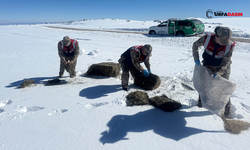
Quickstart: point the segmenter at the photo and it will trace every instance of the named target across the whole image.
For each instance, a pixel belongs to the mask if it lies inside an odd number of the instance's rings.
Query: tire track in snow
[[[104,32],[119,33],[124,33],[139,34],[149,34],[146,32],[142,32],[126,31],[119,31],[115,30],[117,31],[111,30],[105,30],[89,29],[85,29],[73,28],[61,27],[49,26],[45,26],[49,28],[62,29],[68,30],[83,31],[95,31]],[[233,41],[238,42],[250,43],[250,39],[246,38],[240,38],[235,37],[231,38]],[[202,35],[198,35],[198,37],[204,36]],[[165,37],[164,35],[163,37]]]

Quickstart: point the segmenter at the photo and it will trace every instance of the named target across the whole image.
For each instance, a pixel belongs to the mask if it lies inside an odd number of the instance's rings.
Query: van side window
[[[191,22],[185,21],[179,21],[178,24],[180,26],[191,26],[192,25]]]

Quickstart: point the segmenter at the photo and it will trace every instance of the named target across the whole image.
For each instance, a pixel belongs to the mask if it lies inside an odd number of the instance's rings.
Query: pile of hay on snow
[[[135,105],[148,105],[150,104],[148,95],[147,94],[147,93],[140,91],[137,91],[129,93],[126,97],[129,102],[130,102],[132,106]]]
[[[177,102],[178,101],[171,100],[171,99],[164,95],[160,96],[156,96],[150,99],[147,94],[147,93],[140,91],[130,92],[126,97],[128,101],[129,101],[132,106],[137,105],[153,105],[153,106],[162,110],[166,112],[173,112],[173,111],[178,109],[182,107],[181,103]]]
[[[33,83],[34,85],[35,80],[26,79],[28,80],[24,80],[22,84],[21,83],[20,88],[24,88],[32,85]]]
[[[134,84],[137,86],[142,88],[146,90],[153,90],[159,87],[161,83],[161,81],[159,77],[160,76],[158,76],[154,74],[150,74],[149,77],[146,77],[142,74],[144,73],[140,73],[134,80]]]
[[[97,75],[106,76],[113,77],[117,77],[120,72],[120,64],[118,63],[108,62],[104,62],[102,63],[94,64],[90,66],[87,72],[88,75]]]
[[[224,116],[221,116],[221,117],[224,122],[224,129],[228,132],[232,134],[239,134],[242,132],[240,131],[248,130],[250,127],[250,123],[239,120],[230,120],[232,119],[227,120]]]
[[[57,85],[61,84],[62,81],[60,79],[56,78],[57,79],[48,80],[48,81],[45,85],[49,86],[52,85]]]
[[[156,96],[150,99],[150,103],[157,108],[158,108],[166,112],[173,112],[173,111],[178,109],[182,107],[181,103],[180,103],[169,98],[165,95],[161,95],[163,96]]]

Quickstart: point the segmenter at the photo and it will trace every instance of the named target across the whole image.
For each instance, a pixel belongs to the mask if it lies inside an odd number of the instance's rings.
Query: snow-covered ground
[[[198,96],[197,92],[183,88],[181,82],[193,87],[192,79],[194,66],[191,47],[198,37],[151,36],[143,34],[101,32],[97,31],[77,31],[47,28],[46,25],[22,25],[0,26],[1,67],[0,90],[0,150],[41,150],[46,149],[50,150],[73,149],[97,150],[102,149],[111,150],[122,149],[126,150],[179,149],[192,150],[197,149],[244,150],[249,149],[250,130],[237,135],[231,134],[224,130],[223,121],[218,117],[205,109],[196,107]],[[146,91],[150,97],[159,96],[164,94],[173,99],[182,103],[183,107],[179,110],[169,113],[164,112],[151,106],[142,106],[130,107],[126,106],[126,96],[130,92],[140,89],[135,86],[131,77],[129,92],[121,90],[121,77],[114,78],[102,77],[88,77],[84,75],[91,64],[103,62],[117,62],[121,54],[131,46],[140,44],[151,44],[153,48],[153,55],[151,59],[152,72],[160,76],[162,82],[158,89],[151,91]],[[248,63],[250,56],[250,43],[244,43],[238,42],[235,48],[232,59],[232,71],[230,80],[238,85],[231,98],[233,106],[233,112],[234,119],[250,122],[250,73]],[[59,67],[59,58],[57,52],[57,43],[66,35],[79,41],[81,52],[76,69],[78,77],[71,79],[65,71],[66,84],[54,86],[45,86],[46,81],[58,77]],[[151,21],[133,21],[105,19],[77,22],[69,24],[53,24],[53,26],[65,26],[75,28],[101,28],[119,29],[124,28],[131,30],[147,28],[158,23]],[[229,22],[227,19],[203,19],[203,23],[207,21],[210,27],[206,27],[206,32],[210,32],[218,24],[229,26],[235,31],[243,31],[243,34],[250,34],[249,26],[250,18],[244,18],[238,21],[234,19]],[[36,86],[21,89],[17,87],[27,78],[35,80]]]
[[[47,26],[65,27],[69,28],[86,29],[107,30],[125,31],[138,32],[148,33],[148,30],[150,26],[155,26],[159,24],[159,21],[137,21],[131,20],[111,19],[101,19],[97,20],[85,20],[81,21],[69,22],[61,24],[50,24]],[[250,38],[250,31],[249,22],[250,18],[217,18],[213,19],[195,18],[201,20],[205,25],[205,33],[210,33],[214,32],[215,27],[219,25],[224,26],[230,27],[232,30],[234,35],[232,36],[237,37]],[[192,16],[191,18],[188,19],[192,19]]]

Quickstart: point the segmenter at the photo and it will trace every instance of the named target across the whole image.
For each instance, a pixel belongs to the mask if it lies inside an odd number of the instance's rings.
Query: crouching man
[[[117,61],[120,63],[122,70],[122,89],[126,91],[127,91],[129,78],[129,72],[130,72],[134,79],[141,73],[139,72],[143,72],[144,76],[148,77],[151,72],[150,66],[149,57],[153,55],[151,54],[152,50],[152,46],[148,44],[144,45],[143,47],[143,45],[133,46],[131,47],[122,54],[120,59]],[[148,70],[145,69],[139,64],[143,62]]]
[[[67,73],[68,71],[70,75],[70,78],[74,78],[76,76],[75,67],[77,63],[77,59],[79,55],[79,45],[77,40],[71,39],[67,36],[65,36],[62,40],[58,42],[58,54],[60,58],[60,66],[59,77],[62,77],[64,73],[65,69],[66,69]]]

